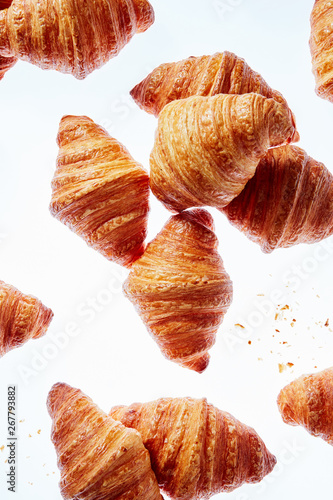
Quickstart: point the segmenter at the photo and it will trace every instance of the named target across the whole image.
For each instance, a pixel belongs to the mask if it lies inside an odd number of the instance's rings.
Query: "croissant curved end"
[[[152,5],[146,0],[134,0],[134,7],[137,19],[138,33],[143,33],[154,23],[155,19],[155,14]]]
[[[294,426],[298,425],[297,419],[295,413],[295,408],[294,408],[289,404],[288,399],[287,386],[283,389],[280,392],[277,399],[277,404],[284,423]]]
[[[214,220],[210,213],[207,210],[199,208],[194,208],[196,209],[187,210],[182,213],[182,218],[186,220],[186,219],[200,224],[208,229],[212,231],[214,231],[215,227],[214,224]]]
[[[74,390],[72,387],[64,383],[59,382],[54,384],[49,392],[47,399],[47,406],[48,412],[51,417],[58,411],[64,401],[64,400],[68,393]]]
[[[186,358],[175,360],[178,364],[184,367],[192,370],[200,374],[204,372],[208,366],[210,361],[210,355],[206,352],[202,352],[200,353]]]

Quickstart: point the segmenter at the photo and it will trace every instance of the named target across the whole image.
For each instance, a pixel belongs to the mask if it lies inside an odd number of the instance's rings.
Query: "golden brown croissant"
[[[289,145],[271,149],[258,165],[254,176],[247,184],[242,193],[228,205],[223,210],[232,224],[242,231],[253,241],[259,244],[264,252],[268,253],[279,247],[288,247],[300,243],[314,243],[333,234],[333,176],[322,163],[318,162],[307,155],[305,151],[295,146]]]
[[[0,56],[9,57],[13,56],[36,65],[43,69],[54,69],[64,73],[70,73],[79,79],[83,79],[90,73],[104,64],[110,59],[118,54],[123,47],[127,44],[136,32],[144,32],[154,21],[154,10],[147,0],[100,0],[96,2],[92,0],[61,0],[57,1],[39,0],[13,0],[8,9],[0,11]]]
[[[232,300],[232,284],[217,250],[218,242],[213,230],[213,220],[209,213],[201,209],[192,211],[184,212],[176,216],[171,217],[162,230],[148,246],[143,256],[134,263],[124,286],[125,295],[131,300],[149,331],[160,348],[165,357],[185,367],[202,373],[210,361],[208,351],[215,342],[216,333]]]
[[[16,64],[17,60],[15,57],[4,57],[0,56],[0,80],[1,80],[6,72],[12,67]]]
[[[229,492],[245,483],[257,483],[273,470],[277,460],[267,449],[264,443],[254,430],[238,421],[231,415],[218,409],[207,403],[206,399],[197,400],[190,398],[167,398],[144,404],[137,403],[127,407],[114,407],[109,414],[115,419],[119,420],[126,426],[138,430],[151,457],[152,467],[162,490],[174,500],[206,499],[220,492]]]
[[[147,227],[149,188],[149,176],[142,166],[133,160],[126,148],[113,138],[102,128],[86,117],[65,116],[61,121],[57,141],[60,149],[57,161],[57,168],[52,183],[52,197],[50,208],[52,214],[85,240],[87,244],[100,252],[107,258],[127,267],[143,253]]]
[[[311,26],[310,47],[312,58],[312,66],[316,84],[316,93],[322,98],[333,102],[333,3],[329,0],[316,0],[311,15]]]
[[[152,470],[149,455],[138,432],[127,428],[104,413],[86,396],[79,390],[62,383],[58,383],[53,386],[48,396],[47,404],[49,413],[53,421],[52,426],[52,440],[56,449],[61,476],[60,486],[63,499],[83,500],[162,500],[156,478]]]
[[[160,114],[154,147],[150,158],[151,172],[150,185],[155,196],[171,211],[180,211],[195,206],[211,206],[221,209],[240,193],[249,179],[254,175],[258,163],[270,147],[293,141],[298,139],[293,120],[286,106],[257,94],[252,93],[243,95],[228,95],[220,94],[213,97],[193,97],[169,103]]]
[[[182,99],[192,96],[212,96],[218,94],[244,94],[253,92],[275,100],[287,106],[286,102],[282,95],[267,84],[260,74],[252,70],[243,59],[230,52],[225,51],[211,56],[192,57],[175,63],[162,64],[151,72],[144,80],[132,89],[131,95],[140,108],[157,116],[166,104],[177,99]]]
[[[308,375],[304,375],[287,385],[280,393],[278,397],[278,406],[284,422],[291,425],[302,425],[311,435],[320,437],[333,446],[333,368],[329,368],[319,373]]]
[[[12,349],[19,347],[32,338],[36,339],[43,336],[52,320],[53,316],[52,310],[43,305],[40,300],[30,295],[25,295],[12,286],[0,281],[0,356],[2,356]]]

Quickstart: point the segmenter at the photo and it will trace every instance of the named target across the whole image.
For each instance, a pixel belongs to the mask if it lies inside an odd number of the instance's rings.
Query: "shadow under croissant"
[[[129,0],[125,2],[118,0],[100,0],[96,3],[92,0],[65,0],[61,2],[50,2],[46,0],[16,0],[12,3],[8,0],[0,0],[0,79],[15,63],[19,59],[29,62],[43,69],[52,69],[65,73],[69,73],[78,79],[83,79],[89,74],[103,65],[118,54],[123,47],[130,41],[134,34],[146,31],[154,23],[154,11],[148,0]]]
[[[212,217],[204,208],[183,212],[170,218],[161,231],[148,245],[143,255],[132,264],[128,277],[124,284],[124,293],[133,304],[150,333],[159,346],[164,356],[182,366],[201,373],[207,367],[209,360],[208,350],[215,344],[216,333],[232,301],[233,291],[232,283],[224,268],[223,262],[217,250],[218,240],[213,230],[214,226]]]

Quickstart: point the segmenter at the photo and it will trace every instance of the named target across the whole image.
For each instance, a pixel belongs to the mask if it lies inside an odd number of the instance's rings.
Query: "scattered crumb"
[[[25,422],[25,419],[21,419],[23,420],[19,420],[19,423],[21,423]]]
[[[28,482],[29,485],[33,485],[33,483],[32,482]]]
[[[242,325],[238,323],[236,324],[235,325],[235,326],[240,328],[244,329],[246,328]]]
[[[283,373],[281,372],[285,371],[286,367],[287,366],[282,363],[279,363],[278,365],[279,369],[279,373]]]
[[[281,310],[281,311],[285,310],[289,310],[290,309],[289,305],[286,305],[282,307]]]
[[[258,361],[263,361],[263,358],[259,357],[258,356]]]

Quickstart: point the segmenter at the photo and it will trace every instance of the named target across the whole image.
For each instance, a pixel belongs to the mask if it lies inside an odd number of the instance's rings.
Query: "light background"
[[[300,246],[266,255],[228,224],[223,215],[213,210],[221,255],[234,284],[234,301],[219,332],[208,369],[201,376],[164,359],[130,304],[120,290],[126,272],[87,247],[83,241],[50,216],[48,208],[57,149],[55,141],[60,118],[65,114],[85,114],[103,126],[127,147],[135,158],[147,167],[157,121],[138,109],[129,96],[128,91],[158,64],[229,49],[242,57],[275,88],[283,93],[296,115],[301,138],[300,146],[333,171],[332,148],[333,106],[315,96],[308,43],[311,0],[152,0],[157,22],[144,34],[135,36],[119,56],[81,82],[70,76],[43,71],[21,61],[8,73],[0,84],[0,278],[27,293],[34,294],[54,310],[55,317],[47,335],[7,354],[0,362],[0,447],[6,444],[6,393],[8,384],[18,385],[19,454],[17,494],[13,495],[6,491],[7,450],[0,451],[0,499],[60,500],[55,450],[49,438],[51,423],[45,404],[47,394],[53,383],[63,381],[80,388],[107,412],[114,405],[150,400],[165,396],[206,396],[210,402],[255,428],[279,461],[274,472],[259,485],[244,486],[233,493],[214,497],[232,500],[261,500],[330,498],[332,494],[333,449],[321,440],[313,438],[302,429],[285,425],[279,415],[275,401],[279,390],[298,375],[330,367],[333,342],[332,290],[333,244],[332,238],[324,245]],[[152,196],[149,226],[149,240],[157,233],[170,215]],[[275,289],[281,296],[276,304],[270,299]],[[295,364],[279,373],[279,364]],[[66,335],[75,323],[76,337]],[[237,328],[236,323],[248,325],[247,329]],[[332,329],[324,324],[331,319]]]

